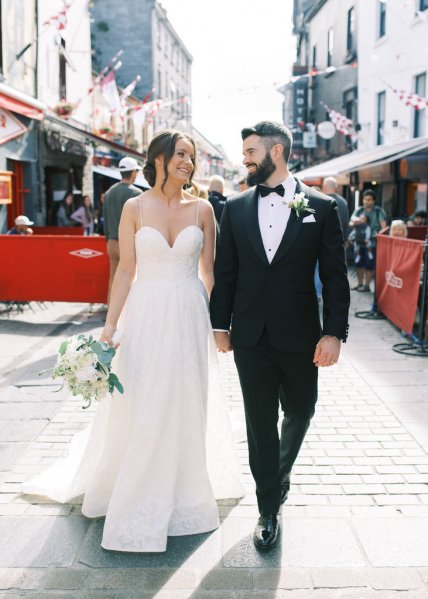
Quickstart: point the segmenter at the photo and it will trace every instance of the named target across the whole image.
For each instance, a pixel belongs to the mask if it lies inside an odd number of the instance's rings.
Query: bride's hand
[[[117,330],[116,326],[105,324],[104,328],[100,337],[100,341],[108,343],[108,345],[115,348],[116,349],[119,345],[119,343],[115,342],[113,339]]]

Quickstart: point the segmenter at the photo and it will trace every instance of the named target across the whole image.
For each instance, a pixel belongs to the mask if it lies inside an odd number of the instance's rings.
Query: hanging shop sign
[[[316,148],[317,146],[317,142],[316,135],[315,131],[306,131],[304,132],[303,133],[303,147],[306,148]]]
[[[12,204],[12,173],[7,171],[0,172],[0,204]]]
[[[12,113],[7,110],[0,108],[0,145],[18,136],[23,134],[29,130],[24,126]]]
[[[320,137],[324,139],[332,139],[336,133],[336,128],[334,124],[330,121],[323,121],[318,124],[317,128],[317,132]]]

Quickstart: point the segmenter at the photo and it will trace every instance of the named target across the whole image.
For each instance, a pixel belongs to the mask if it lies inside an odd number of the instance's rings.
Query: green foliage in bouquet
[[[123,387],[118,378],[111,370],[112,360],[116,352],[115,348],[111,347],[106,343],[97,341],[91,336],[80,334],[62,342],[59,348],[57,361],[52,371],[52,379],[63,377],[63,387],[65,383],[73,396],[81,395],[87,404],[83,406],[84,410],[90,406],[92,399],[98,400],[104,398],[108,392],[112,393],[116,389],[119,393],[123,393]]]

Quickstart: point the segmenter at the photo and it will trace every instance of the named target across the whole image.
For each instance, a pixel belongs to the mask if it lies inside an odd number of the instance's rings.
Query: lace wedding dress
[[[238,498],[244,495],[227,407],[221,392],[216,351],[208,314],[207,295],[198,274],[198,262],[203,243],[203,233],[197,224],[187,226],[178,235],[172,248],[158,230],[149,226],[142,226],[135,235],[137,274],[119,322],[121,344],[113,366],[124,387],[124,395],[116,393],[99,403],[91,429],[75,438],[68,458],[61,460],[39,476],[23,484],[22,492],[48,496],[63,503],[83,494],[82,513],[88,517],[106,516],[101,545],[106,549],[139,552],[163,552],[166,548],[168,535],[187,535],[211,531],[219,526],[218,510],[215,498]]]

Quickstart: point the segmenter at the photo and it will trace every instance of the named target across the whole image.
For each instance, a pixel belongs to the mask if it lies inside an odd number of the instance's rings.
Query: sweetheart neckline
[[[144,229],[150,229],[156,231],[159,235],[164,241],[170,250],[173,250],[178,239],[182,233],[186,230],[190,228],[195,228],[200,231],[203,236],[203,231],[199,226],[195,225],[189,225],[180,230],[174,241],[172,246],[170,245],[164,235],[156,228],[151,226],[146,225],[142,225],[137,232],[136,230],[135,237]]]

